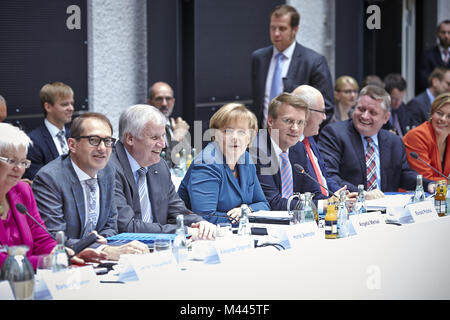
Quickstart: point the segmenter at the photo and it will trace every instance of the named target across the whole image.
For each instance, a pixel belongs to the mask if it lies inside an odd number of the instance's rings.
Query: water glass
[[[159,239],[155,239],[154,246],[154,250],[158,252],[159,251],[170,250],[171,248],[171,244],[170,239],[158,238]]]

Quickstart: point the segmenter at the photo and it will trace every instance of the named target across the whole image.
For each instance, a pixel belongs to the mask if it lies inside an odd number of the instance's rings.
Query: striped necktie
[[[369,191],[373,189],[377,188],[376,164],[375,159],[375,150],[373,141],[371,137],[365,137],[367,144],[365,159],[366,163],[366,169],[367,181],[366,190]]]
[[[57,137],[59,141],[61,148],[61,155],[67,154],[69,150],[67,144],[67,142],[65,137],[64,130],[63,132],[62,130],[57,133]]]
[[[289,198],[293,193],[293,184],[292,171],[290,163],[288,156],[286,152],[282,152],[280,155],[281,159],[281,168],[280,172],[281,176],[282,192],[282,198]]]
[[[146,175],[147,171],[147,168],[143,167],[141,167],[138,171],[139,178],[138,179],[138,186],[140,203],[141,209],[142,221],[145,222],[152,222],[152,218],[148,192]]]
[[[97,204],[97,179],[95,178],[84,180],[84,184],[86,188],[87,194],[88,212],[87,217],[86,228],[84,234],[86,236],[93,231],[96,227],[98,219]]]

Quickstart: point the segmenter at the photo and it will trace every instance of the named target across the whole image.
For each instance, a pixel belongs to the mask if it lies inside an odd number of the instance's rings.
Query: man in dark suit
[[[409,114],[406,108],[406,105],[403,101],[406,91],[406,81],[400,74],[392,73],[386,76],[384,80],[385,90],[390,94],[391,100],[391,109],[390,107],[391,115],[389,120],[383,127],[383,129],[389,130],[402,138],[411,128],[411,122]]]
[[[333,89],[331,75],[325,57],[310,49],[303,46],[295,41],[296,36],[299,26],[300,17],[296,9],[288,5],[279,5],[270,14],[270,35],[272,46],[256,50],[252,54],[252,85],[253,111],[257,116],[259,128],[266,128],[267,122],[268,106],[272,98],[283,92],[292,92],[298,85],[308,84],[316,88],[324,94],[327,117],[323,124],[327,123],[334,113],[333,98]]]
[[[450,70],[442,67],[438,67],[434,69],[429,78],[429,85],[427,89],[423,92],[409,101],[407,104],[406,108],[410,114],[411,122],[411,126],[417,126],[421,124],[425,121],[429,120],[430,115],[431,105],[436,97],[440,94],[450,91]]]
[[[171,152],[178,153],[183,148],[189,152],[191,149],[190,144],[189,126],[186,121],[179,117],[176,119],[170,117],[174,109],[175,101],[173,90],[170,85],[164,82],[156,82],[150,87],[149,91],[148,104],[153,106],[160,110],[166,118],[166,122],[165,127],[166,131],[165,138],[166,147],[162,150],[166,153],[165,159],[169,166],[172,167],[175,160],[175,153],[173,156]]]
[[[308,104],[308,114],[304,131],[303,137],[300,139],[305,147],[307,154],[307,170],[309,174],[331,191],[335,193],[340,189],[340,185],[328,174],[326,165],[320,152],[314,137],[317,137],[321,123],[325,120],[325,108],[323,96],[317,89],[308,85],[301,85],[292,92]],[[321,191],[325,196],[330,196],[329,192],[325,189],[321,187]]]
[[[283,93],[272,100],[269,107],[268,124],[268,130],[260,130],[258,135],[254,140],[251,149],[252,156],[257,156],[256,160],[257,174],[262,188],[268,202],[272,210],[287,210],[287,205],[289,197],[295,192],[305,193],[306,192],[311,192],[316,200],[327,199],[321,193],[318,185],[303,174],[297,173],[293,165],[300,164],[303,168],[307,168],[305,148],[299,140],[303,133],[308,108],[305,102],[295,95],[287,93]],[[291,210],[295,207],[297,200],[291,202]],[[284,159],[288,159],[285,170],[283,166]],[[290,188],[290,192],[286,192],[286,188]]]
[[[164,139],[166,119],[162,113],[152,106],[146,105],[136,105],[130,107],[121,114],[119,121],[119,135],[120,139],[111,158],[111,163],[116,170],[114,196],[118,212],[118,226],[119,232],[172,233],[176,232],[176,215],[183,214],[187,233],[200,238],[210,238],[214,237],[216,227],[190,211],[179,197],[171,180],[171,176],[166,161],[160,161],[160,154],[165,145]]]
[[[425,90],[428,86],[428,79],[432,71],[437,67],[441,67],[450,68],[450,20],[445,20],[440,23],[436,29],[436,35],[439,40],[439,44],[426,51],[425,52],[422,59],[422,63],[419,72],[420,79],[419,88],[420,91]]]
[[[105,246],[107,237],[117,234],[117,209],[115,205],[113,192],[115,181],[115,171],[111,166],[107,165],[115,139],[112,137],[112,127],[108,119],[102,114],[90,112],[81,115],[74,120],[71,129],[71,136],[68,140],[70,153],[57,158],[41,168],[34,180],[32,187],[40,213],[49,231],[54,234],[59,231],[64,231],[67,239],[66,244],[70,246],[94,232],[98,235],[99,240],[93,247],[106,254],[106,258],[110,260],[119,260],[120,254],[131,253],[148,253],[148,247],[144,244],[136,241],[128,243],[122,246]]]
[[[63,154],[68,154],[67,140],[70,135],[70,131],[66,126],[72,119],[74,108],[73,90],[67,85],[61,82],[53,82],[43,86],[40,91],[40,102],[45,118],[42,125],[33,130],[28,134],[34,144],[29,148],[27,158],[31,161],[31,165],[25,172],[24,177],[33,180],[36,174],[41,167]]]
[[[376,86],[369,85],[362,89],[351,119],[330,124],[321,131],[318,142],[320,150],[328,166],[329,172],[341,186],[346,185],[350,191],[357,192],[359,184],[363,184],[367,192],[366,198],[370,199],[384,197],[383,192],[397,192],[399,188],[414,190],[417,182],[417,172],[409,167],[406,157],[405,148],[400,137],[381,128],[389,120],[390,114],[389,110],[390,96],[384,89]],[[424,189],[433,192],[435,185],[424,179]]]

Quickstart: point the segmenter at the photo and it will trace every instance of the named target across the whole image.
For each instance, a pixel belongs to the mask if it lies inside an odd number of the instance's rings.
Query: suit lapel
[[[384,133],[381,129],[378,135],[379,150],[380,164],[381,186],[381,190],[387,190],[388,183],[390,174],[391,174],[390,169],[390,156],[388,150],[390,150],[390,141],[386,136],[385,131]]]
[[[359,163],[361,175],[362,177],[361,182],[362,180],[365,187],[367,183],[366,169],[365,156],[364,147],[360,135],[355,128],[352,121],[349,121],[348,124],[349,135],[357,157]]]
[[[55,145],[53,138],[52,138],[50,133],[45,125],[44,123],[44,125],[40,127],[42,135],[44,138],[45,143],[50,151],[53,157],[54,158],[60,157],[59,156],[59,154]]]
[[[71,189],[77,212],[79,216],[81,229],[80,232],[80,236],[84,233],[86,217],[84,196],[83,187],[80,182],[71,163],[70,156],[66,156],[63,163],[66,168],[65,172],[71,172],[69,177],[71,185]]]
[[[161,191],[158,187],[160,185],[158,182],[159,178],[158,175],[159,173],[157,169],[157,164],[156,164],[149,166],[147,170],[147,185],[151,206],[152,210],[152,214],[154,218],[154,222],[158,222],[163,221],[159,216],[159,212],[157,204],[159,202]]]
[[[286,77],[289,79],[297,79],[297,74],[302,71],[301,70],[301,65],[300,63],[302,54],[300,45],[296,42],[293,54],[291,60]]]
[[[116,154],[119,161],[121,165],[126,179],[129,186],[132,191],[132,195],[137,194],[138,194],[138,191],[135,178],[131,169],[131,167],[126,154],[123,144],[119,141],[116,146]]]

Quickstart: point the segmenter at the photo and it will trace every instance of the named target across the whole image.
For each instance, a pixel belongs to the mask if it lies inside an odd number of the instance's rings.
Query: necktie
[[[67,144],[65,136],[64,131],[63,132],[62,130],[57,133],[57,137],[59,141],[61,148],[61,154],[67,154],[69,150]]]
[[[365,158],[366,164],[366,169],[367,181],[366,190],[369,191],[373,189],[377,188],[376,173],[375,152],[374,144],[372,138],[368,137],[365,137],[366,140],[368,145],[367,145]]]
[[[293,182],[291,165],[286,152],[282,152],[280,155],[282,161],[281,162],[281,168],[280,175],[281,173],[282,194],[282,198],[288,198],[292,195],[293,191]]]
[[[444,54],[444,61],[442,61],[446,64],[448,63],[449,59],[449,50],[447,49]]]
[[[277,96],[281,93],[282,89],[282,76],[281,78],[282,70],[282,62],[283,54],[279,52],[276,56],[276,64],[273,75],[272,80],[270,95],[270,100]]]
[[[311,147],[309,141],[307,137],[305,137],[303,141],[304,144],[306,148],[308,156],[313,167],[316,177],[317,181],[322,185],[323,185],[323,182],[321,173],[319,168],[315,162],[313,157]],[[328,196],[328,194],[326,190],[321,186],[320,187],[321,191],[323,195]]]
[[[146,167],[141,167],[138,171],[139,178],[138,179],[138,186],[140,202],[142,219],[143,222],[152,222],[151,210],[149,200],[146,175],[147,171]]]
[[[393,110],[392,113],[393,125],[395,128],[398,134],[402,139],[403,137],[402,130],[400,125],[398,116],[398,112]]]
[[[98,218],[97,205],[97,199],[96,195],[97,191],[97,179],[95,178],[84,180],[86,188],[87,194],[88,210],[87,223],[85,231],[83,236],[86,236],[96,228]]]

